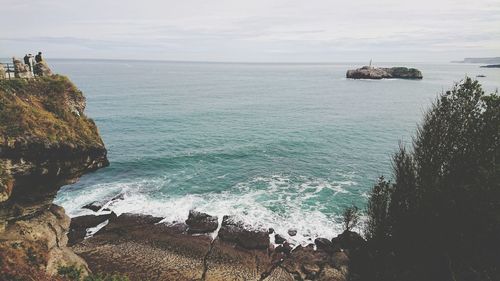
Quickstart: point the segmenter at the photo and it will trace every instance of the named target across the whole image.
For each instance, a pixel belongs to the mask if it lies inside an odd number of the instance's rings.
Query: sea
[[[85,95],[87,100],[86,115],[94,120],[107,147],[110,166],[83,176],[77,183],[62,187],[54,202],[63,206],[71,217],[93,212],[80,207],[95,201],[105,201],[110,209],[119,214],[128,212],[160,216],[165,223],[183,222],[191,209],[219,216],[232,215],[241,220],[250,228],[271,228],[295,243],[307,244],[317,237],[332,238],[342,231],[341,212],[346,206],[357,205],[363,212],[370,190],[381,175],[391,180],[391,157],[400,145],[410,146],[418,124],[437,96],[465,77],[487,76],[478,78],[486,92],[494,92],[500,85],[500,69],[479,68],[477,64],[427,63],[377,63],[381,66],[406,66],[421,69],[424,80],[351,80],[345,78],[346,69],[361,67],[362,63],[290,64],[173,62],[110,60],[49,60],[49,64],[55,72],[68,76]],[[296,237],[287,236],[288,229],[298,230]],[[111,200],[115,196],[122,200]]]

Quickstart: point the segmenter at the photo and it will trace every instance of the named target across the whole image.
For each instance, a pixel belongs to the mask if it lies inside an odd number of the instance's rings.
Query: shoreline
[[[243,227],[248,230],[263,230],[272,229],[277,233],[286,238],[290,244],[305,246],[309,244],[313,244],[316,238],[324,238],[331,239],[342,233],[342,224],[339,216],[331,220],[315,221],[304,219],[304,223],[290,223],[298,221],[292,218],[280,220],[281,219],[277,214],[270,219],[269,215],[262,217],[263,221],[259,221],[260,215],[254,215],[231,211],[218,210],[218,212],[205,211],[205,208],[196,208],[183,210],[175,209],[175,206],[170,206],[167,201],[160,212],[135,211],[135,210],[116,206],[127,200],[126,195],[120,193],[114,197],[98,201],[94,201],[79,208],[75,208],[73,211],[68,213],[71,218],[77,218],[82,216],[95,215],[95,216],[106,215],[112,212],[119,216],[122,214],[132,214],[142,216],[151,216],[161,218],[160,222],[169,226],[184,223],[188,218],[191,211],[206,213],[212,216],[217,216],[219,227],[222,223],[223,217],[230,216],[241,222]],[[164,216],[162,214],[172,212],[176,213],[174,217]],[[292,236],[287,233],[292,229],[296,231],[296,234]],[[253,217],[248,221],[248,215]],[[216,235],[217,231],[210,233]],[[131,203],[123,204],[127,206]],[[359,227],[354,229],[359,231]]]
[[[347,280],[348,276],[352,277],[356,274],[349,271],[350,259],[364,248],[364,239],[355,232],[345,232],[333,239],[317,238],[314,243],[306,246],[298,245],[294,247],[285,240],[276,241],[278,236],[272,229],[256,231],[246,230],[241,222],[231,220],[229,216],[222,219],[222,224],[218,224],[215,233],[205,231],[213,228],[213,217],[203,213],[192,212],[189,219],[185,223],[169,224],[161,223],[161,218],[151,216],[126,213],[108,218],[109,222],[100,230],[91,237],[71,245],[71,249],[86,260],[91,271],[124,274],[135,280],[294,280],[299,277],[303,280]],[[72,220],[71,232],[75,227],[74,222],[83,217],[77,217]],[[194,228],[198,230],[194,233],[190,232]]]

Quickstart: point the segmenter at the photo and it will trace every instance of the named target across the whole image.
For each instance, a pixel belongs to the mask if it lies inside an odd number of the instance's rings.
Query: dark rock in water
[[[275,234],[275,243],[277,244],[281,244],[285,242],[287,240],[284,237],[278,234]]]
[[[295,236],[297,234],[297,230],[295,229],[290,229],[289,228],[288,233],[290,236]]]
[[[124,200],[125,194],[126,193],[120,193],[116,195],[109,201],[111,201],[114,202],[112,201]]]
[[[211,216],[205,213],[202,213],[194,210],[190,210],[188,218],[185,223],[188,225],[188,233],[205,233],[212,232],[216,230],[218,226],[218,216]]]
[[[87,229],[98,225],[107,220],[111,220],[117,218],[116,214],[112,212],[113,213],[102,215],[87,215],[83,216],[75,217],[71,219],[70,228],[68,234],[68,245],[71,246],[82,241],[85,237]]]
[[[337,245],[341,247],[343,249],[358,249],[365,246],[366,242],[364,238],[359,234],[355,232],[345,230],[343,233],[332,239],[332,243],[336,246]]]
[[[249,249],[267,249],[269,246],[269,236],[267,231],[261,230],[253,230],[245,228],[243,222],[235,221],[233,217],[228,216],[224,216],[221,228],[219,231],[218,236],[221,240],[225,241],[232,242],[244,248]]]
[[[381,68],[368,66],[364,66],[354,70],[348,70],[346,74],[346,78],[357,79],[384,79],[388,78],[411,79],[423,79],[422,73],[418,69],[412,68],[403,67]]]
[[[103,206],[104,205],[100,203],[102,202],[99,202],[95,201],[95,202],[90,203],[83,206],[82,205],[82,209],[89,209],[95,212],[99,211]]]
[[[274,233],[275,229],[274,231],[274,228],[269,228],[268,233],[270,234]]]
[[[102,209],[108,202],[112,202],[120,200],[124,200],[124,193],[120,193],[111,198],[109,197],[103,199],[99,201],[95,201],[83,206],[82,209],[89,209],[95,212],[96,212]],[[107,208],[102,211],[110,210],[111,209]]]

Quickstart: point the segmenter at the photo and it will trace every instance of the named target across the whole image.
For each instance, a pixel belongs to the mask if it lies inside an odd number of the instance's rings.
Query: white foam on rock
[[[340,193],[349,193],[345,188],[356,183],[349,181],[340,182],[320,180],[305,180],[301,183],[293,184],[289,178],[279,175],[274,175],[270,177],[257,177],[248,182],[235,185],[232,190],[218,193],[198,194],[191,194],[182,196],[165,194],[158,190],[160,185],[165,183],[157,179],[125,183],[103,184],[89,187],[84,190],[58,196],[57,203],[62,205],[68,212],[72,216],[95,213],[89,210],[81,209],[83,205],[122,193],[124,198],[108,202],[103,208],[109,208],[118,215],[125,213],[134,213],[145,214],[164,218],[162,222],[168,223],[185,222],[191,209],[218,216],[221,223],[223,215],[232,215],[237,220],[243,221],[248,228],[267,230],[272,228],[294,245],[313,243],[315,238],[322,237],[330,239],[341,233],[342,229],[338,216],[331,214],[326,214],[321,210],[321,206],[313,206],[305,203],[307,199],[309,203],[325,189],[329,189],[334,196]],[[288,235],[288,229],[297,229],[297,234],[293,236]],[[283,212],[272,211],[277,205]],[[257,182],[265,187],[255,188]]]

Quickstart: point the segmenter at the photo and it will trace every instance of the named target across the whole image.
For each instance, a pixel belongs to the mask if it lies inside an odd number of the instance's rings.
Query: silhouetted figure
[[[32,54],[28,54],[29,59],[29,63],[32,68],[33,68],[34,64],[35,64],[35,60],[33,55]]]
[[[29,57],[27,53],[24,57],[24,63],[27,65],[29,65]]]
[[[35,60],[37,64],[38,63],[42,61],[43,60],[42,58],[42,54],[41,52],[37,52],[39,53],[35,56]]]

